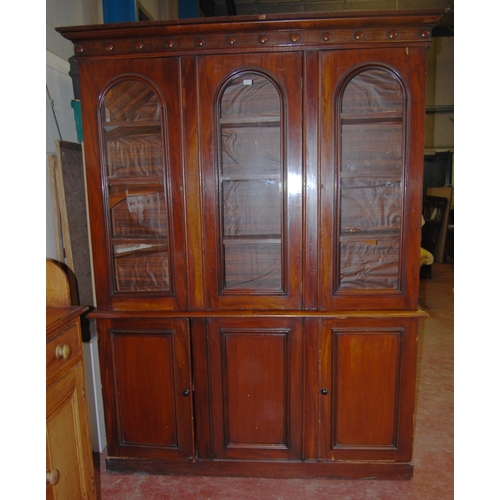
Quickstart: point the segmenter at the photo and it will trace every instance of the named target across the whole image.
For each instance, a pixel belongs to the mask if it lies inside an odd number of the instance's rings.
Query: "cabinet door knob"
[[[55,354],[57,359],[59,359],[63,358],[66,360],[70,357],[71,353],[71,349],[70,345],[66,344],[62,346],[58,344],[56,347]]]
[[[185,397],[189,396],[190,392],[190,391],[191,390],[187,389],[183,391],[183,396],[187,396]]]
[[[56,485],[59,481],[60,475],[58,470],[56,469],[50,471],[46,468],[46,482],[47,484]]]
[[[321,390],[321,394],[323,395],[327,395],[328,394],[328,390],[326,388],[322,388]]]

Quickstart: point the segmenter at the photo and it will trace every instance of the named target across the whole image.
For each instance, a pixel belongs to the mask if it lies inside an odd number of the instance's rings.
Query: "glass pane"
[[[101,112],[107,178],[109,231],[113,250],[114,288],[120,292],[155,291],[171,291],[170,272],[171,259],[169,255],[164,150],[162,124],[162,104],[156,91],[147,83],[137,80],[124,80],[112,86],[106,93]]]
[[[403,218],[403,208],[402,204],[404,143],[403,112],[404,97],[400,83],[387,69],[370,69],[356,75],[347,85],[342,98],[341,115],[340,202],[340,262],[339,289],[400,289],[400,253],[401,225]]]
[[[362,175],[381,176],[390,175],[396,177],[400,177],[402,164],[403,132],[402,123],[342,123],[342,156],[341,167],[343,176],[355,176]]]
[[[344,92],[342,100],[342,113],[387,113],[392,112],[402,114],[403,98],[400,82],[386,69],[370,69],[357,74],[349,83]]]
[[[234,77],[225,88],[220,103],[219,205],[220,209],[221,245],[220,253],[224,276],[222,290],[263,291],[283,291],[282,268],[283,188],[282,130],[281,125],[281,98],[275,85],[266,77],[257,73],[248,72]]]
[[[109,177],[148,177],[161,176],[163,169],[163,157],[161,131],[161,126],[133,126],[121,124],[123,125],[107,126],[105,135],[108,172]]]

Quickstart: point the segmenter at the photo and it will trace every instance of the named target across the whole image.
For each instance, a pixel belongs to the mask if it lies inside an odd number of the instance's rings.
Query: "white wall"
[[[178,19],[178,0],[166,0],[162,1],[158,0],[137,0],[137,4],[139,5],[151,16],[152,20],[159,20]]]
[[[68,60],[73,54],[73,45],[70,41],[63,38],[54,28],[62,26],[96,24],[102,22],[102,5],[101,0],[47,0],[46,5],[46,85],[50,99],[53,103],[55,119],[51,111],[50,102],[46,107],[46,257],[56,259],[56,248],[58,237],[55,233],[52,215],[52,205],[48,165],[48,154],[55,154],[55,140],[60,139],[77,143],[76,127],[71,102],[74,98],[72,82],[68,74],[70,68]],[[59,137],[58,128],[62,136]]]
[[[428,53],[427,76],[426,103],[427,107],[448,107],[453,109],[454,103],[454,37],[435,37]],[[426,150],[454,150],[454,112],[450,110],[445,112],[440,111],[426,114],[425,141]]]

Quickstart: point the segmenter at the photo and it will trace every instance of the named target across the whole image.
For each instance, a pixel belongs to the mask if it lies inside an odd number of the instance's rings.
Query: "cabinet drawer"
[[[47,343],[46,354],[46,376],[48,380],[59,371],[72,365],[81,354],[80,330],[76,322],[70,326],[58,335],[54,337]]]

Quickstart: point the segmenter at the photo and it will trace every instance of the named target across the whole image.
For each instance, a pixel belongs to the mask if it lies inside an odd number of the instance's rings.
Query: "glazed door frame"
[[[425,75],[414,72],[413,67],[425,67],[426,48],[417,47],[398,47],[387,49],[321,51],[319,55],[320,80],[319,139],[320,166],[318,183],[320,194],[319,249],[319,265],[322,270],[319,274],[319,310],[393,309],[416,309],[418,305],[421,188],[423,176],[423,137],[425,110]],[[340,109],[340,92],[350,77],[370,69],[382,70],[400,82],[401,90],[404,95],[402,123],[402,140],[401,213],[397,278],[399,285],[387,288],[375,286],[364,288],[341,289],[339,284],[341,279],[340,256],[341,185],[340,168],[342,143]],[[371,244],[374,249],[379,242],[370,233],[365,237],[367,249]]]
[[[184,140],[181,130],[182,103],[180,81],[180,57],[159,59],[107,60],[80,65],[79,72],[82,90],[82,119],[84,136],[87,140],[85,151],[85,162],[89,219],[90,225],[97,305],[102,308],[127,309],[151,309],[177,310],[186,308],[188,304],[185,229],[185,192],[183,172],[184,153],[182,145]],[[158,98],[161,108],[154,125],[161,132],[156,134],[159,144],[155,144],[157,155],[161,155],[164,169],[158,173],[163,179],[163,187],[147,173],[132,180],[129,173],[124,179],[111,178],[108,153],[106,149],[103,110],[107,92],[123,82],[137,82],[151,90]],[[150,283],[154,286],[146,285],[134,290],[134,280],[139,285],[141,277],[135,277],[125,291],[120,291],[114,267],[115,263],[114,247],[119,245],[120,238],[127,241],[127,231],[134,231],[133,223],[139,232],[143,231],[154,246],[154,231],[146,226],[157,224],[162,225],[167,248],[153,261],[143,263],[131,260],[127,267],[143,266],[144,277],[159,272],[148,270],[148,266],[163,266],[167,275],[165,287],[155,286],[156,275]],[[116,142],[115,152],[121,163],[132,160],[133,151],[138,151],[134,159],[139,158],[145,141],[140,138],[130,145],[130,154],[119,138]],[[148,182],[152,187],[156,183],[159,187],[158,195],[161,202],[158,214],[148,218],[146,205],[151,197],[145,188]],[[119,216],[112,215],[112,208],[117,202],[111,198],[122,189],[126,194]],[[148,241],[141,241],[140,236],[137,240],[138,252],[148,252]],[[115,227],[120,217],[124,222],[123,236],[117,237]],[[147,157],[141,160],[132,168],[143,169]],[[130,123],[124,123],[124,131],[131,130]],[[138,206],[137,200],[145,205]],[[121,107],[126,108],[127,101]]]
[[[205,223],[204,246],[205,250],[206,304],[208,309],[232,309],[236,308],[269,309],[300,309],[302,302],[302,186],[302,53],[298,52],[282,53],[209,55],[198,58],[199,74],[199,107],[203,195]],[[248,278],[249,285],[231,287],[227,285],[227,262],[223,256],[228,247],[224,243],[226,227],[220,210],[224,210],[226,199],[221,198],[224,180],[221,175],[223,156],[219,135],[218,109],[227,83],[239,75],[249,75],[247,81],[250,86],[255,76],[274,85],[281,102],[281,158],[282,170],[279,191],[282,198],[280,254],[276,259],[281,262],[281,277],[274,280],[282,283],[268,290],[252,284],[259,281],[265,273],[261,269]],[[249,182],[261,182],[263,186],[278,181],[255,178]],[[241,201],[247,204],[245,217],[259,207],[249,205],[250,201]],[[252,246],[251,241],[245,241],[242,248]],[[251,257],[237,266],[247,265]],[[260,217],[267,215],[261,210]]]

